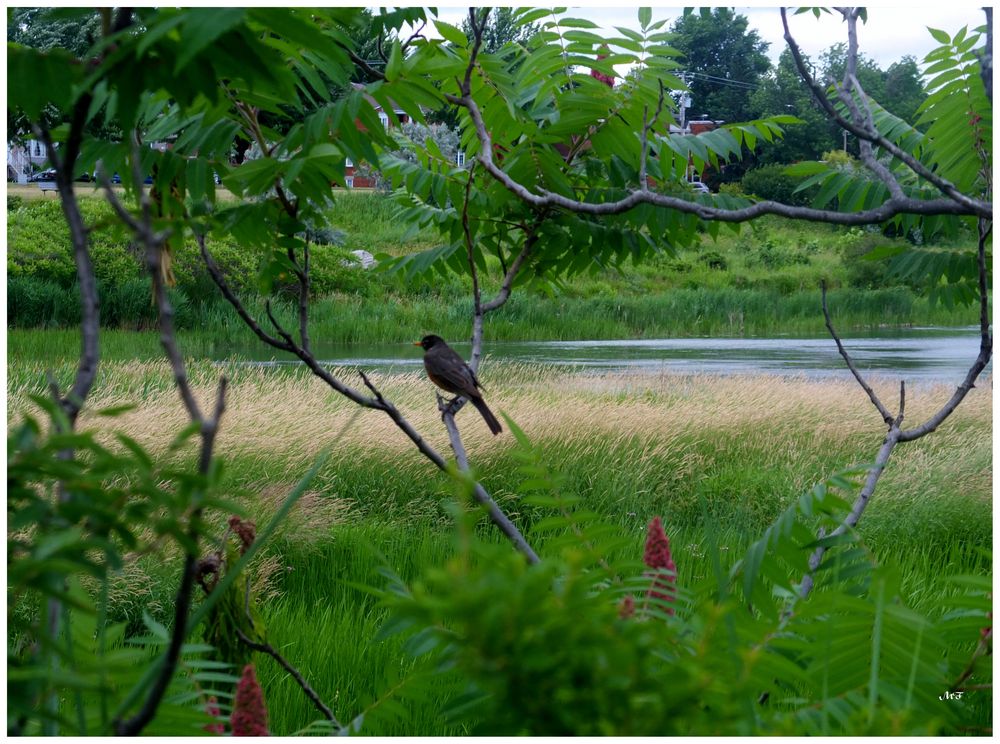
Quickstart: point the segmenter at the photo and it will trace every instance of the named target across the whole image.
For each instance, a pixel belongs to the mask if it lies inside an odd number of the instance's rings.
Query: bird
[[[502,431],[501,425],[484,401],[482,395],[479,391],[481,387],[475,374],[461,356],[450,347],[441,337],[432,334],[424,336],[420,341],[413,344],[424,349],[424,365],[429,379],[440,388],[448,392],[466,397],[482,416],[494,436]]]

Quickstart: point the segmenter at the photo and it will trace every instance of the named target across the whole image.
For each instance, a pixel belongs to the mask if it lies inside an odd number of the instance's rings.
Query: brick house
[[[366,169],[359,174],[359,165],[355,163],[348,157],[345,164],[345,184],[347,188],[373,188],[377,185],[375,175]],[[394,125],[392,119],[381,104],[368,94],[363,97],[374,109],[382,125],[387,129]],[[393,108],[393,112],[401,125],[411,121],[411,117],[404,111],[398,108]],[[366,131],[366,127],[358,120],[354,120],[359,131]]]

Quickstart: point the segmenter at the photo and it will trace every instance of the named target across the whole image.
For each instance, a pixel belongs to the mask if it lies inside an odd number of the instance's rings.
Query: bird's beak
[[[420,346],[423,344],[419,341],[415,342],[413,342],[413,345],[416,346]]]

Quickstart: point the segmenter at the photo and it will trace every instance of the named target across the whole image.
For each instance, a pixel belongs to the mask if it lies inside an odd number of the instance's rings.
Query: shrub
[[[715,251],[710,251],[701,254],[697,259],[710,268],[723,271],[727,270],[728,266],[728,261],[722,254]]]
[[[51,282],[64,288],[71,286],[76,279],[76,269],[72,254],[69,233],[59,201],[38,200],[24,203],[17,210],[8,214],[8,245],[7,264],[8,276],[30,277]],[[96,276],[99,281],[111,284],[139,277],[143,266],[130,249],[128,240],[120,226],[112,226],[110,208],[96,200],[80,200],[80,209],[85,222],[93,228],[90,235],[90,246]]]
[[[757,197],[764,200],[778,201],[793,205],[806,206],[811,198],[812,189],[805,192],[794,192],[801,180],[784,174],[786,166],[781,164],[772,164],[750,170],[743,177],[741,184],[743,192]]]
[[[800,248],[779,244],[772,238],[768,237],[762,242],[756,245],[747,253],[746,260],[748,266],[761,265],[769,269],[778,269],[793,265],[804,265],[809,263],[810,259],[809,255]]]
[[[8,294],[7,299],[8,325],[14,327],[42,327],[64,324],[64,320],[57,314],[68,305],[62,296],[70,291],[55,283],[31,277],[13,276],[8,278],[7,286]]]

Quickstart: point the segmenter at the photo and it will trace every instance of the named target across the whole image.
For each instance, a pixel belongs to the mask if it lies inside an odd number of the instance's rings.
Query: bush
[[[68,229],[59,202],[43,200],[22,203],[16,211],[8,213],[8,243],[7,266],[8,276],[29,277],[53,283],[64,288],[70,287],[76,280],[76,271]],[[80,199],[80,207],[85,223],[93,227],[90,236],[90,246],[96,278],[100,281],[113,284],[140,276],[142,269],[141,263],[131,250],[123,229],[112,225],[110,208],[101,201]]]
[[[878,289],[897,284],[889,272],[889,259],[873,260],[866,258],[867,254],[887,241],[878,233],[869,232],[855,227],[849,230],[838,239],[837,244],[846,269],[848,285],[855,288],[866,289]]]
[[[55,283],[30,277],[13,276],[8,278],[7,287],[8,292],[7,299],[8,325],[12,327],[45,327],[65,324],[65,320],[59,317],[59,313],[66,307],[65,298],[60,297],[70,291]]]
[[[721,253],[714,251],[709,251],[699,255],[698,260],[707,266],[712,269],[724,271],[728,269],[728,261]]]
[[[793,205],[804,206],[808,204],[814,189],[796,193],[795,190],[800,183],[800,179],[787,176],[783,172],[787,166],[780,164],[773,164],[752,169],[745,174],[741,182],[743,192],[763,200],[770,200],[782,202]]]
[[[257,291],[257,278],[260,266],[259,256],[252,251],[240,247],[233,238],[211,239],[208,244],[209,250],[225,276],[230,287],[238,294]],[[190,298],[196,298],[202,303],[209,299],[219,297],[219,291],[204,264],[198,245],[192,240],[188,240],[174,253],[172,267],[176,281],[176,287],[184,292]]]
[[[809,255],[801,248],[778,244],[773,238],[768,237],[747,252],[746,260],[747,266],[761,265],[769,269],[777,269],[795,265],[805,265],[809,263],[810,259]]]

